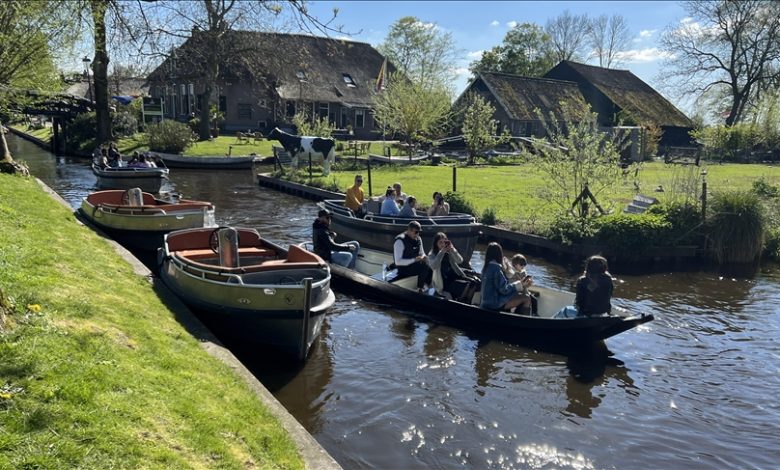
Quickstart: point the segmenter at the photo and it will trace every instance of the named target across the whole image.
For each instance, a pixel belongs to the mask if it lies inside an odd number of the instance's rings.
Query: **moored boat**
[[[252,344],[268,345],[304,360],[312,344],[319,334],[326,311],[336,300],[330,288],[330,268],[321,258],[294,245],[287,250],[261,237],[255,229],[224,227],[215,229],[192,229],[173,232],[165,236],[165,242],[159,253],[161,268],[160,275],[166,285],[186,303],[201,312],[206,322],[216,331]]]
[[[215,227],[214,206],[209,202],[181,199],[171,202],[156,198],[148,192],[142,192],[139,187],[126,190],[110,190],[94,192],[83,198],[79,211],[88,220],[129,248],[139,250],[155,250],[162,246],[164,235],[172,231],[190,228],[207,227]]]
[[[476,222],[475,218],[468,214],[455,213],[445,216],[420,216],[413,218],[408,218],[393,216],[382,216],[371,212],[363,218],[357,217],[352,211],[345,207],[343,200],[325,200],[319,205],[332,213],[332,220],[331,229],[337,233],[340,240],[358,240],[362,246],[383,251],[391,251],[395,237],[405,231],[410,221],[414,220],[420,223],[422,227],[421,238],[426,249],[430,248],[434,237],[437,232],[444,232],[453,243],[466,262],[469,261],[477,244],[482,225]]]
[[[184,156],[182,155],[158,153],[159,158],[163,161],[168,168],[197,169],[211,170],[220,169],[234,169],[238,170],[251,169],[255,161],[256,157],[252,156],[241,157],[225,156],[203,157]]]
[[[101,168],[93,163],[92,170],[97,178],[97,187],[100,189],[129,189],[138,187],[144,191],[151,193],[158,193],[160,190],[164,181],[168,178],[169,170],[166,168],[145,168],[123,167],[111,167]]]
[[[537,315],[529,315],[479,308],[479,293],[475,294],[470,304],[424,293],[418,293],[415,276],[392,282],[395,272],[383,269],[392,262],[392,254],[362,248],[354,271],[331,263],[334,285],[337,289],[378,298],[385,302],[392,301],[395,305],[407,307],[423,315],[451,325],[487,335],[492,338],[503,339],[525,345],[557,351],[568,351],[584,348],[653,320],[652,314],[635,314],[615,305],[611,314],[591,317],[561,318],[554,317],[561,309],[574,303],[574,293],[538,286],[529,287],[530,292],[537,300]]]

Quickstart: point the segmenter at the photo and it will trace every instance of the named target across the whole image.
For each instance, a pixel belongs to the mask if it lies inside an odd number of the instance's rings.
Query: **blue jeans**
[[[359,254],[360,246],[357,241],[350,241],[345,243],[345,244],[356,247],[354,250],[346,251],[335,251],[331,252],[331,262],[348,268],[349,269],[354,269]]]

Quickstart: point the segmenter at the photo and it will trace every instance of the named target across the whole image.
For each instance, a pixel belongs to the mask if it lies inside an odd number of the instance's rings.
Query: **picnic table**
[[[261,142],[265,136],[260,132],[245,132],[247,133],[240,132],[236,132],[236,143],[250,143],[250,139],[254,142]]]

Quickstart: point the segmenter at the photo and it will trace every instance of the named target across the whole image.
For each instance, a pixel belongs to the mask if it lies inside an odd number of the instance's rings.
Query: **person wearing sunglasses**
[[[339,244],[334,241],[335,233],[330,230],[331,216],[330,210],[323,209],[318,212],[318,216],[313,223],[312,228],[312,234],[314,249],[314,253],[321,257],[327,262],[354,269],[359,254],[360,246],[357,241],[349,241],[343,244]]]
[[[365,197],[362,187],[363,179],[362,175],[358,174],[355,177],[353,186],[349,187],[346,191],[346,196],[344,205],[355,213],[358,217],[362,217],[364,211],[363,208],[363,204]]]
[[[394,259],[394,263],[398,270],[395,280],[397,280],[417,275],[417,287],[419,292],[425,291],[431,282],[432,274],[420,235],[421,229],[420,223],[416,221],[412,221],[407,225],[407,230],[396,237],[393,248]]]

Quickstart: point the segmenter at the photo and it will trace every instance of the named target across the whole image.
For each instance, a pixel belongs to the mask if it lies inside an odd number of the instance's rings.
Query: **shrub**
[[[565,244],[580,243],[592,238],[596,232],[595,219],[588,217],[584,218],[576,217],[568,213],[560,213],[553,221],[547,229],[544,235],[554,241]]]
[[[635,255],[643,253],[648,247],[662,245],[668,240],[671,224],[663,215],[650,213],[642,214],[616,214],[596,219],[597,231],[594,238],[596,244],[607,246],[611,253],[630,258]]]
[[[780,188],[777,186],[767,182],[762,176],[760,179],[753,182],[751,191],[760,197],[775,198],[780,194]]]
[[[96,146],[96,132],[97,124],[95,112],[78,114],[68,125],[68,139],[66,143],[66,151],[73,152],[89,149],[89,151]]]
[[[171,120],[164,120],[148,126],[147,133],[148,143],[150,150],[168,153],[180,153],[192,144],[192,133],[189,127],[185,124]]]
[[[455,192],[449,191],[444,195],[444,199],[450,206],[450,211],[475,215],[476,211],[471,203],[465,199],[465,198],[462,194]]]
[[[495,209],[490,207],[484,210],[480,219],[481,223],[488,225],[496,225],[501,222],[497,217]]]
[[[648,209],[647,213],[660,215],[668,221],[670,226],[666,234],[666,239],[658,239],[656,245],[660,246],[669,245],[671,246],[697,244],[701,236],[702,226],[700,211],[699,207],[695,205],[683,202],[670,202],[668,203],[653,205]]]
[[[192,133],[198,134],[200,131],[199,126],[200,128],[200,122],[201,122],[199,117],[195,117],[187,121],[187,125],[190,129]]]
[[[707,232],[711,241],[711,245],[715,258],[720,264],[735,263],[750,263],[756,261],[760,256],[767,227],[766,214],[759,198],[753,191],[734,191],[715,194],[711,206],[711,215],[707,222]]]
[[[134,135],[138,130],[138,121],[135,109],[128,105],[118,105],[115,112],[113,112],[111,116],[112,122],[112,130],[115,137],[124,137]]]

